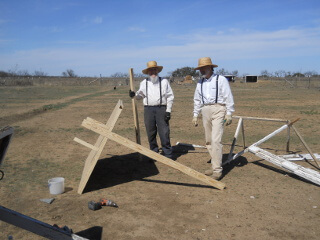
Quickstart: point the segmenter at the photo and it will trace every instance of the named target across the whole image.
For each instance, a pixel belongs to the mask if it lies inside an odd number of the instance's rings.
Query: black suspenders
[[[216,80],[216,96],[215,103],[219,102],[218,101],[218,81],[219,75],[217,75]],[[202,78],[201,85],[201,93],[203,105],[204,105],[203,89],[203,84],[204,78]]]
[[[162,104],[162,90],[161,77],[159,77],[160,93],[160,107]]]
[[[161,81],[161,77],[159,77],[160,92],[160,107],[162,104],[162,90]],[[149,105],[148,102],[148,79],[150,78],[147,78],[146,81],[146,93],[147,103],[147,107]]]

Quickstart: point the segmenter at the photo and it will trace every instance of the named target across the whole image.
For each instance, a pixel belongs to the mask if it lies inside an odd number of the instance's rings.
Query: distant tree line
[[[283,70],[279,70],[274,72],[270,72],[267,70],[262,70],[259,77],[269,78],[272,77],[276,77],[280,78],[287,77],[320,77],[316,71],[307,71],[303,73],[298,71],[296,72],[292,72]],[[41,70],[37,70],[32,73],[29,73],[28,70],[18,70],[18,66],[16,65],[13,70],[5,71],[0,70],[0,77],[13,77],[17,76],[30,77],[32,76],[37,77],[41,77],[48,76],[48,74]],[[195,68],[191,67],[182,67],[168,73],[169,76],[176,77],[184,77],[188,75],[195,77],[200,77],[200,72],[195,70]],[[214,73],[221,75],[232,75],[236,77],[240,77],[238,70],[229,71],[223,68],[217,68]],[[73,69],[68,69],[62,73],[62,77],[77,77]],[[109,76],[115,78],[130,78],[128,73],[117,72]],[[141,73],[134,73],[134,77],[146,77],[146,75]],[[249,75],[247,72],[241,75],[244,76]],[[101,73],[100,76],[101,78]]]
[[[110,76],[110,77],[117,78],[129,78],[129,74],[127,73],[117,72],[111,75]],[[141,73],[134,73],[134,75],[133,73],[134,77],[140,77],[138,78],[142,77],[146,77],[146,75]]]
[[[18,65],[14,65],[16,66],[12,69],[7,71],[4,71],[0,70],[0,77],[18,77],[16,76],[23,77],[41,77],[48,76],[48,74],[41,70],[36,70],[32,73],[28,73],[30,72],[27,70],[19,70],[19,69]],[[78,77],[72,69],[67,69],[66,71],[62,72],[62,76],[65,77]]]
[[[319,74],[315,71],[307,71],[303,73],[299,72],[292,72],[283,70],[279,70],[274,72],[269,72],[266,70],[262,70],[260,76],[262,77],[266,77],[264,78],[271,77],[319,77]]]
[[[307,71],[303,73],[299,72],[292,72],[288,71],[280,70],[274,72],[270,72],[266,70],[262,70],[264,71],[261,71],[260,77],[319,77],[319,74],[315,71]],[[178,68],[175,70],[168,73],[173,77],[184,77],[188,75],[190,75],[194,77],[198,77],[200,76],[200,72],[195,70],[195,68],[189,67],[184,67],[182,68]],[[218,67],[216,70],[215,68],[215,73],[221,75],[234,75],[232,76],[239,77],[249,75],[248,73],[245,73],[240,76],[238,70],[229,71],[223,68],[219,69]]]
[[[42,71],[37,71],[39,70],[34,71],[34,73],[30,74],[27,70],[11,71],[10,70],[6,72],[7,71],[1,71],[0,69],[0,77],[9,77],[22,76],[27,77],[32,76],[36,76],[38,77],[47,76],[48,74]]]
[[[200,77],[200,72],[196,70],[192,67],[185,67],[181,68],[178,68],[175,70],[171,72],[169,72],[170,76],[175,77],[184,77],[188,75],[195,77]],[[238,70],[230,71],[228,71],[223,68],[219,69],[216,69],[215,72],[220,75],[232,75],[237,77],[239,73],[238,74]]]

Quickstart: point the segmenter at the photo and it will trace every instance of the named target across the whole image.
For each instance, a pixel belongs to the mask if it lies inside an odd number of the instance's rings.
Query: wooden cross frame
[[[234,116],[234,118],[238,118],[239,119],[237,127],[235,133],[234,137],[228,157],[227,161],[226,161],[222,164],[224,165],[234,160],[245,153],[249,151],[249,148],[246,148],[245,143],[243,119],[250,120],[270,121],[277,122],[282,122],[287,124],[285,126],[284,124],[284,129],[287,129],[287,146],[286,151],[289,152],[290,138],[290,128],[292,128],[309,153],[312,158],[315,162],[319,170],[320,166],[319,161],[315,156],[309,147],[293,124],[295,122],[299,120],[300,119],[296,119],[296,120],[291,122],[287,120],[280,119],[260,118],[252,117],[238,116]],[[233,151],[240,131],[240,127],[242,129],[243,145],[243,150],[237,154],[233,155]],[[276,133],[271,135],[272,136],[278,133],[277,131]],[[260,144],[261,139],[258,143]]]
[[[78,142],[92,149],[86,161],[81,180],[78,191],[79,194],[82,194],[84,188],[95,166],[103,148],[108,138],[131,149],[169,166],[178,170],[209,185],[222,190],[227,186],[223,183],[196,171],[190,168],[172,160],[136,143],[133,142],[117,134],[112,132],[115,123],[122,109],[122,104],[119,112],[119,102],[108,121],[106,125],[93,119],[89,118],[83,119],[82,126],[99,134],[100,136],[97,142],[94,146],[81,140],[75,140]],[[103,138],[104,140],[102,143],[99,139]],[[94,149],[96,148],[100,149],[97,151]]]
[[[78,194],[82,194],[85,187],[97,162],[108,139],[107,137],[100,135],[94,146],[80,139],[75,137],[74,140],[75,141],[91,149],[91,151],[88,156],[86,160],[81,179],[78,189]],[[121,100],[119,100],[112,113],[106,125],[106,129],[112,130],[118,118],[121,113],[123,108],[123,104]]]
[[[223,162],[223,165],[229,163],[245,153],[246,152],[248,151],[248,148],[246,148],[245,139],[244,124],[244,120],[252,120],[267,121],[280,122],[287,123],[290,121],[281,119],[261,118],[254,117],[238,116],[233,116],[233,118],[239,119],[237,127],[235,133],[233,141],[231,145],[231,146],[227,161]],[[234,155],[233,156],[233,151],[236,144],[240,130],[241,128],[243,143],[243,148],[244,150]],[[287,138],[287,152],[289,151],[290,135],[290,126],[288,127]]]

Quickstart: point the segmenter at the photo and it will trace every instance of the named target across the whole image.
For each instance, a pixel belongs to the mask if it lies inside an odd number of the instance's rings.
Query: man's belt
[[[207,103],[209,104],[204,104],[204,106],[218,105],[222,106],[226,106],[226,104],[216,103]]]
[[[144,105],[144,107],[166,107],[166,105]]]

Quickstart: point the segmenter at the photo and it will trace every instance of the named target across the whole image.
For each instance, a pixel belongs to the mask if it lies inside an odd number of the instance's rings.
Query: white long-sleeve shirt
[[[171,87],[168,80],[164,78],[163,80],[161,77],[161,91],[162,99],[160,103],[160,87],[159,80],[158,80],[154,83],[148,79],[148,83],[146,84],[147,79],[145,79],[140,83],[140,87],[138,91],[136,93],[136,99],[143,99],[143,102],[144,106],[153,106],[166,105],[166,112],[171,112],[174,98],[174,95]],[[148,89],[146,89],[146,86],[148,86]]]
[[[194,112],[193,110],[194,118],[198,116],[203,106],[206,105],[214,104],[216,100],[216,81],[217,75],[213,75],[208,79],[204,78],[202,83],[202,79],[199,80],[197,84],[194,96]],[[234,111],[234,102],[233,97],[229,83],[227,79],[223,76],[219,75],[218,82],[218,98],[217,103],[225,105],[227,110],[227,115],[231,115]],[[200,89],[202,84],[202,90]],[[203,91],[203,96],[201,95]]]

